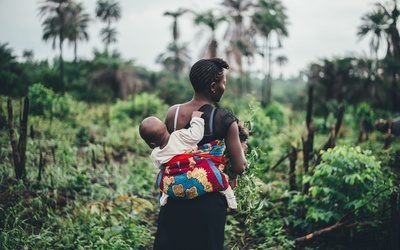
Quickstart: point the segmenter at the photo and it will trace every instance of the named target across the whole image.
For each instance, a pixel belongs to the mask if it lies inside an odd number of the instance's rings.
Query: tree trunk
[[[2,104],[2,99],[0,95],[0,130],[3,130],[1,129],[6,128],[7,124],[7,120],[6,115],[3,109]]]
[[[266,74],[265,76],[262,84],[261,97],[261,103],[263,108],[265,108],[267,105],[267,93],[266,95],[267,90],[268,80]]]
[[[63,52],[62,46],[63,42],[63,38],[61,34],[60,37],[60,44],[59,42],[60,56],[59,58],[60,62],[60,91],[63,92],[64,92],[64,69]]]
[[[64,13],[62,10],[62,3],[60,0],[57,10],[58,15],[60,23],[59,37],[59,41],[60,57],[59,56],[60,64],[60,91],[63,92],[64,92],[64,70],[63,51],[64,31],[64,24],[65,26],[64,19]]]
[[[268,61],[269,59],[268,68],[268,78],[267,93],[267,105],[271,103],[272,99],[272,53],[271,40],[269,35],[268,37]]]
[[[77,42],[75,39],[74,44],[74,62],[76,65],[77,61]]]
[[[392,110],[393,112],[400,111],[400,108],[398,104],[397,105],[398,100],[397,93],[398,90],[397,85],[398,83],[396,71],[397,71],[396,69],[400,67],[395,64],[397,63],[393,63],[396,65],[393,65],[392,70],[393,68],[392,77],[392,84],[391,88],[392,94]],[[400,64],[400,61],[397,62]]]
[[[307,137],[306,139],[302,138],[303,146],[303,164],[304,172],[305,176],[309,171],[309,167],[310,157],[313,150],[314,132],[315,131],[313,122],[311,120],[310,123],[308,127],[308,132]],[[308,193],[309,185],[310,187],[309,183],[306,183],[303,188],[303,194],[307,194]]]
[[[393,120],[390,118],[388,121],[388,129],[385,135],[385,140],[384,144],[383,149],[388,149],[390,145],[391,141],[392,133]]]
[[[217,56],[217,41],[214,39],[212,39],[211,44],[210,42],[209,49],[210,57],[212,58]]]
[[[307,137],[306,139],[302,138],[303,146],[303,162],[304,174],[308,174],[309,170],[309,166],[310,156],[313,150],[314,133],[315,129],[314,128],[314,124],[312,120],[313,100],[313,90],[314,86],[312,83],[309,87],[308,92],[308,100],[307,107],[306,120],[306,124],[308,132]],[[307,184],[305,184],[303,188],[303,192],[304,194],[308,193],[309,186],[308,182]]]
[[[345,104],[341,103],[339,109],[339,113],[337,117],[336,124],[334,125],[332,125],[331,131],[331,135],[327,142],[325,144],[323,148],[323,150],[327,150],[329,148],[333,148],[335,144],[335,141],[340,129],[344,113],[344,105]]]
[[[391,227],[392,227],[390,231],[391,235],[390,236],[390,242],[391,248],[389,249],[400,249],[400,201],[399,192],[397,191],[393,191],[391,195]]]
[[[289,179],[289,189],[290,191],[294,191],[297,190],[296,179],[295,169],[296,169],[297,154],[297,150],[296,148],[292,146],[292,149],[289,157],[290,161]]]
[[[309,87],[308,92],[308,101],[307,106],[306,121],[306,125],[309,129],[312,118],[313,102],[313,90],[314,86],[312,83]]]
[[[21,176],[22,178],[25,177],[25,173],[26,153],[26,144],[28,135],[27,131],[28,127],[28,121],[29,103],[29,99],[26,95],[24,102],[22,116],[22,120],[20,126],[20,136],[19,140],[18,147],[20,154],[20,163],[19,170],[22,175]],[[21,109],[22,111],[22,106]]]
[[[13,118],[13,113],[12,102],[11,98],[8,98],[7,106],[8,110],[8,124],[9,128],[12,151],[14,166],[15,173],[17,179],[21,179],[25,178],[25,173],[26,151],[26,147],[28,120],[29,101],[28,97],[25,97],[24,105],[22,113],[22,117],[20,125],[20,137],[18,143],[16,137]]]
[[[43,156],[42,148],[40,144],[40,139],[39,141],[39,160],[38,171],[37,182],[39,183],[41,181],[42,177],[42,173],[44,165],[44,161]]]
[[[18,145],[15,133],[14,127],[13,112],[12,101],[10,97],[9,97],[7,102],[8,118],[8,124],[10,136],[10,140],[12,149],[12,153],[14,165],[14,169],[16,174],[17,179],[21,179],[22,178],[22,174],[19,170],[20,157],[18,149]]]

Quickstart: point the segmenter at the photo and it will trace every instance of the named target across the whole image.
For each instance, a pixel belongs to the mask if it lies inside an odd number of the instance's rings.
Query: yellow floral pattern
[[[164,188],[163,192],[167,193],[170,183],[171,184],[175,183],[175,181],[174,177],[170,176],[172,177],[170,177],[167,176],[163,178],[163,184]]]
[[[196,164],[196,163],[193,158],[194,157],[190,157],[189,160],[190,164],[189,162],[189,166],[193,168]]]
[[[205,191],[208,192],[213,192],[212,185],[208,180],[207,177],[207,171],[202,168],[196,168],[192,171],[188,171],[187,173],[187,177],[188,179],[193,178],[197,179],[204,187]]]

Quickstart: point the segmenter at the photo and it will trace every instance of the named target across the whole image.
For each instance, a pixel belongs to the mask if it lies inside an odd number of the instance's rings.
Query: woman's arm
[[[235,173],[240,174],[245,170],[247,165],[247,161],[245,157],[243,147],[242,149],[241,143],[239,137],[239,133],[238,124],[234,121],[230,126],[227,133],[225,140],[227,149],[227,157],[229,158],[232,169]]]

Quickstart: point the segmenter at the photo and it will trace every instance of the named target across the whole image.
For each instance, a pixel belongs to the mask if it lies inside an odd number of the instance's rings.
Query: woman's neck
[[[197,104],[197,105],[201,106],[205,104],[212,104],[212,102],[211,98],[201,94],[197,93],[195,93],[191,101],[189,102],[195,105]]]

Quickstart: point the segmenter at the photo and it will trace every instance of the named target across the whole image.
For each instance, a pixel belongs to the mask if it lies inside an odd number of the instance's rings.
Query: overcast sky
[[[308,64],[322,58],[342,57],[353,54],[358,55],[369,54],[369,36],[361,41],[356,36],[357,28],[361,23],[361,16],[371,10],[373,4],[379,0],[281,0],[287,9],[290,25],[288,26],[289,36],[283,40],[283,48],[274,53],[288,57],[288,63],[284,68],[275,70],[276,74],[281,73],[286,77],[297,75],[300,70],[306,68]],[[117,43],[111,47],[118,50],[124,59],[134,60],[136,65],[144,66],[151,70],[159,70],[159,66],[155,64],[155,58],[166,50],[167,46],[172,40],[171,30],[172,18],[163,16],[164,11],[175,11],[182,6],[200,11],[218,7],[220,0],[120,0],[122,11],[122,17],[116,25],[118,33]],[[41,21],[38,15],[38,8],[42,1],[26,0],[0,0],[0,43],[8,43],[17,56],[21,56],[23,50],[33,50],[36,59],[52,59],[58,55],[58,50],[53,50],[50,41],[46,42],[42,41],[42,32]],[[193,25],[192,16],[187,15],[180,18],[181,41],[190,43],[190,49],[193,62],[198,61],[200,52],[199,48],[203,47],[202,40],[197,36],[199,28]],[[90,24],[89,29],[90,41],[78,44],[78,57],[89,59],[93,57],[93,48],[101,49],[105,48],[99,36],[99,30],[105,25],[97,20]],[[87,12],[94,18],[96,0],[81,0]],[[65,42],[64,56],[68,61],[73,59],[73,49]],[[259,70],[260,65],[255,65],[253,71]]]

